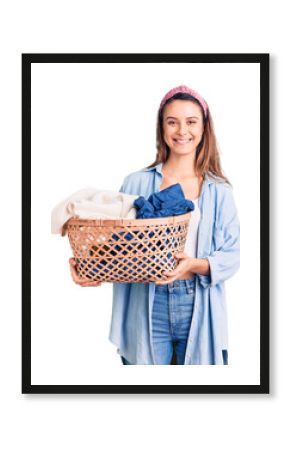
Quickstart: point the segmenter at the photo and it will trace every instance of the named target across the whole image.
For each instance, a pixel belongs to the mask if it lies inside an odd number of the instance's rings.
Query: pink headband
[[[194,97],[200,104],[202,106],[205,117],[207,117],[208,107],[204,99],[195,91],[184,85],[181,85],[170,90],[163,98],[160,104],[160,106],[159,111],[163,107],[167,100],[174,96],[175,94],[179,93],[183,93],[188,94]]]

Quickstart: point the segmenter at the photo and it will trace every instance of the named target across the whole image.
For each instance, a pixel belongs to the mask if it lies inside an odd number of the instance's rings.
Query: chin
[[[172,153],[178,155],[190,155],[195,153],[195,148],[189,149],[179,149],[173,148],[175,149],[171,150]]]

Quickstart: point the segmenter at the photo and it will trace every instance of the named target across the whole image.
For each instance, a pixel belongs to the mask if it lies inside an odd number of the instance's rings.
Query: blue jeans
[[[152,338],[155,364],[160,365],[169,365],[172,359],[174,348],[178,365],[183,365],[184,363],[187,341],[193,313],[195,296],[195,278],[189,280],[178,280],[163,286],[155,285],[155,293],[152,316]],[[123,364],[127,365],[131,363],[121,356]]]

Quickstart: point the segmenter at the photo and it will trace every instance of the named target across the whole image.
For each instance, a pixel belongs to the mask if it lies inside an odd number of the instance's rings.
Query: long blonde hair
[[[200,103],[195,98],[187,94],[181,93],[177,93],[166,102],[158,112],[157,123],[156,142],[157,152],[155,161],[147,167],[150,168],[161,162],[165,163],[169,157],[170,149],[164,140],[163,123],[163,115],[164,107],[169,103],[177,99],[186,100],[190,100],[199,105],[202,111],[203,115],[204,132],[201,140],[197,147],[196,151],[195,168],[197,175],[203,177],[207,174],[220,178],[230,184],[229,181],[223,173],[221,166],[219,152],[215,135],[213,122],[210,111],[208,109],[206,118]]]

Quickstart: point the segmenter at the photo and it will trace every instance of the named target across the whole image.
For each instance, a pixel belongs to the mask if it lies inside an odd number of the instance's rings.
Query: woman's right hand
[[[83,287],[87,287],[100,286],[102,282],[98,281],[87,281],[83,278],[80,277],[77,272],[76,267],[77,266],[76,262],[74,258],[70,258],[69,260],[70,266],[71,275],[75,283],[78,284]]]

